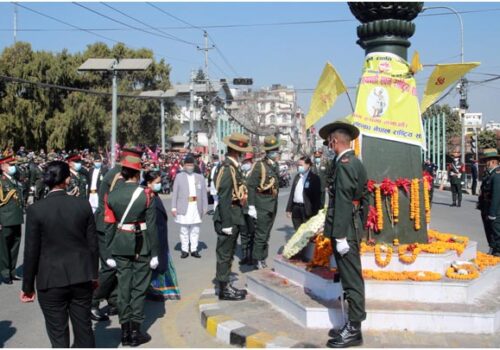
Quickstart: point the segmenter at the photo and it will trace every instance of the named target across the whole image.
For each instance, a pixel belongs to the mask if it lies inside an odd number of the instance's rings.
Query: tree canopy
[[[120,43],[110,47],[103,43],[88,44],[86,51],[72,54],[65,50],[58,53],[43,51],[33,51],[29,43],[19,42],[4,49],[0,56],[0,76],[24,79],[38,83],[44,83],[102,92],[106,95],[99,95],[53,88],[46,88],[33,84],[16,82],[0,77],[0,148],[25,146],[32,149],[51,148],[67,149],[78,148],[88,148],[95,149],[99,146],[109,146],[109,136],[111,132],[111,75],[106,72],[78,72],[77,68],[88,58],[153,58],[153,52],[148,49],[131,49]],[[159,102],[155,100],[141,100],[134,98],[118,97],[118,126],[117,141],[121,144],[157,144],[160,137],[160,109]],[[170,67],[163,59],[158,62],[154,60],[152,65],[145,72],[122,73],[118,75],[118,94],[137,95],[143,90],[167,90],[170,86]],[[167,121],[167,135],[175,134],[179,127],[174,121]],[[173,104],[166,104],[166,112],[171,112],[174,108]]]

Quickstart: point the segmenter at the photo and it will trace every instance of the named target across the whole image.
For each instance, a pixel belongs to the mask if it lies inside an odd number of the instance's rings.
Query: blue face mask
[[[95,162],[94,165],[96,169],[100,169],[102,165],[102,163],[100,162]]]
[[[278,158],[279,154],[279,153],[275,151],[272,151],[268,153],[268,157],[272,160],[274,160]]]
[[[9,166],[8,173],[8,174],[12,176],[13,175],[17,172],[17,168],[14,166]]]
[[[315,158],[315,162],[316,164],[320,164],[321,162],[321,158]]]
[[[306,171],[304,166],[300,166],[298,167],[298,171],[300,174],[304,174],[305,172]]]
[[[245,172],[247,172],[251,169],[251,165],[250,163],[246,163],[241,165],[241,170]]]
[[[152,188],[154,192],[160,192],[161,190],[161,183],[155,183],[154,185],[153,183],[153,188]]]
[[[74,163],[74,170],[78,172],[79,171],[81,170],[82,164],[80,163]]]

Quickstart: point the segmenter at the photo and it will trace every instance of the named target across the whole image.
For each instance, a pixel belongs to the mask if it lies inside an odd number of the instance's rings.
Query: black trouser
[[[13,226],[5,226],[1,228],[0,233],[0,272],[3,278],[8,279],[12,279],[15,275],[18,256],[21,239],[21,225],[17,225]]]
[[[296,231],[297,231],[300,226],[309,219],[306,215],[305,208],[304,204],[300,203],[293,203],[291,213],[293,226]]]
[[[39,303],[43,312],[47,331],[52,347],[57,348],[69,348],[70,344],[68,320],[68,315],[71,320],[74,336],[73,347],[82,348],[91,348],[95,347],[95,342],[90,315],[92,295],[92,284],[90,281],[84,283],[76,284],[63,287],[51,288],[44,290],[38,290],[38,295]]]
[[[100,301],[106,299],[110,306],[117,306],[117,269],[109,267],[106,263],[106,259],[103,253],[107,250],[106,244],[105,233],[97,231],[100,255],[100,267],[99,274],[98,278],[99,284],[98,288],[94,291],[92,303],[92,306],[98,308]]]
[[[472,195],[476,195],[477,185],[477,178],[473,178],[472,181],[471,191],[472,189]]]
[[[493,248],[493,238],[492,221],[488,219],[488,210],[482,210],[481,212],[481,216],[487,241],[490,248]]]
[[[457,204],[457,196],[458,198],[458,203],[460,206],[462,199],[462,192],[461,187],[462,187],[461,183],[457,183],[455,184],[451,184],[452,198],[453,204]]]

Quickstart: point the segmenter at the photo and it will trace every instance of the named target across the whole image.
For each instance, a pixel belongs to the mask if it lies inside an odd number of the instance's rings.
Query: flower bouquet
[[[318,212],[319,213],[308,220],[308,221],[301,225],[293,236],[289,240],[284,246],[283,255],[285,258],[289,259],[299,253],[302,249],[306,247],[311,238],[315,236],[323,231],[326,213],[326,209],[323,209]]]

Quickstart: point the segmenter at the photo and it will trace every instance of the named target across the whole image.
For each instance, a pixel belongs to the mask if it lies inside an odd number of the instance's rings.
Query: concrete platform
[[[375,331],[381,331],[385,330],[396,331],[405,330],[415,332],[437,333],[454,332],[477,334],[490,334],[500,331],[500,284],[497,280],[490,292],[482,295],[481,299],[477,300],[472,304],[456,303],[433,303],[409,301],[396,301],[392,299],[397,294],[392,287],[385,287],[385,296],[388,301],[367,299],[367,319],[363,324],[364,329]],[[340,326],[344,323],[340,300],[322,300],[313,295],[306,289],[291,282],[286,278],[274,272],[265,270],[252,272],[247,275],[247,283],[249,292],[259,299],[266,301],[279,310],[287,317],[305,328],[322,328],[326,329]]]
[[[480,278],[469,281],[460,281],[449,279],[445,277],[440,281],[429,282],[365,280],[365,291],[367,299],[376,300],[386,300],[389,289],[393,301],[406,301],[426,303],[458,303],[471,304],[482,295],[495,287],[497,281],[500,281],[500,265],[483,271]],[[278,255],[274,260],[275,272],[283,278],[301,287],[305,287],[309,294],[324,300],[331,300],[338,299],[342,290],[339,283],[333,283],[332,278],[323,278],[320,273],[312,273],[306,270],[306,263],[288,260]]]

